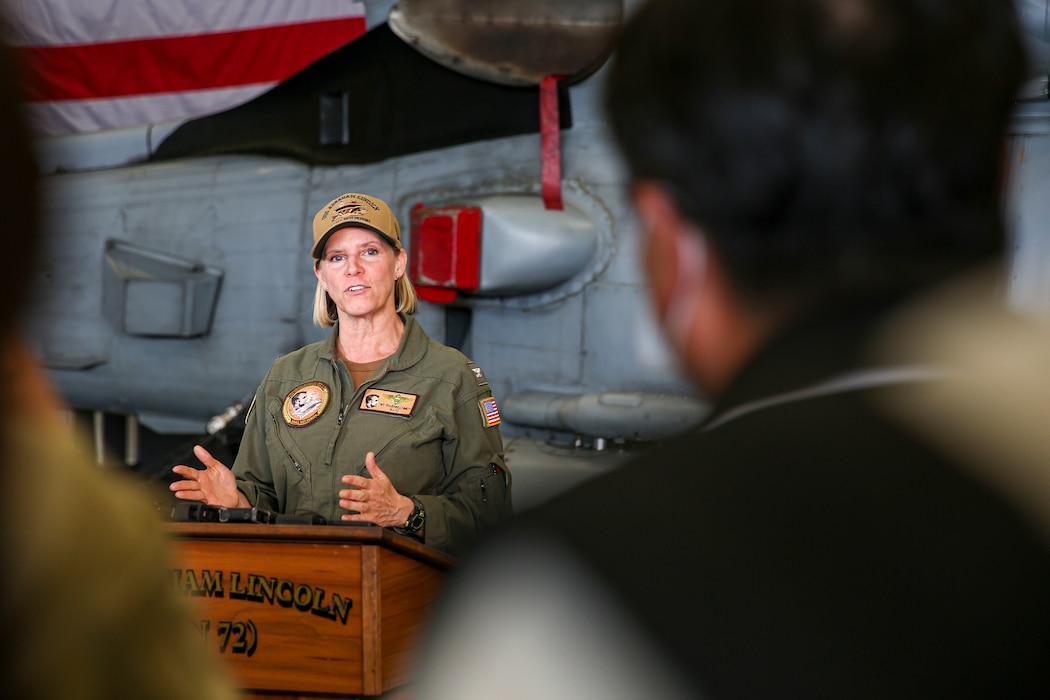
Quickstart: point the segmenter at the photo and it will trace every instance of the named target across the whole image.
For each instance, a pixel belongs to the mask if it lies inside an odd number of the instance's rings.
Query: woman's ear
[[[399,279],[404,274],[407,263],[407,251],[402,247],[398,252],[395,264],[395,279]]]

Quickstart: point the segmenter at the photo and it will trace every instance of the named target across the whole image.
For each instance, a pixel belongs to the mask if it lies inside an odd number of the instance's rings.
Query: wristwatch
[[[423,528],[425,521],[425,511],[421,502],[416,498],[412,496],[414,507],[407,519],[403,527],[395,527],[394,529],[401,534],[413,534],[417,533]]]

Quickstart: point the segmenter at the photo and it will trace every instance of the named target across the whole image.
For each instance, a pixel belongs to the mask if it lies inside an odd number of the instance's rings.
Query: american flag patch
[[[501,417],[495,399],[491,397],[480,400],[479,404],[485,424],[489,427],[495,426],[501,424]]]

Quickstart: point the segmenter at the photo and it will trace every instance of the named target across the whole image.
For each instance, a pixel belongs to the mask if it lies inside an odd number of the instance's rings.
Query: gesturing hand
[[[247,498],[236,488],[236,481],[231,470],[212,456],[203,446],[195,445],[193,452],[205,467],[203,471],[184,465],[176,465],[171,470],[185,479],[173,482],[169,487],[177,498],[185,500],[201,501],[209,505],[231,507],[248,507]]]
[[[372,478],[355,475],[343,475],[341,482],[350,487],[339,491],[339,506],[348,510],[355,510],[356,514],[342,514],[342,520],[373,523],[384,527],[403,526],[414,508],[412,499],[398,493],[388,478],[376,463],[374,453],[370,452],[366,455],[365,466]]]

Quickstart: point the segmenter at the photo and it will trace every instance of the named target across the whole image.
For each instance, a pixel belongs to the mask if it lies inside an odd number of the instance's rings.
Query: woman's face
[[[326,288],[338,311],[340,317],[361,318],[395,313],[394,294],[396,280],[404,271],[407,256],[404,249],[396,252],[380,235],[368,229],[356,227],[349,227],[335,231],[327,241],[323,255],[315,270],[317,277]]]

